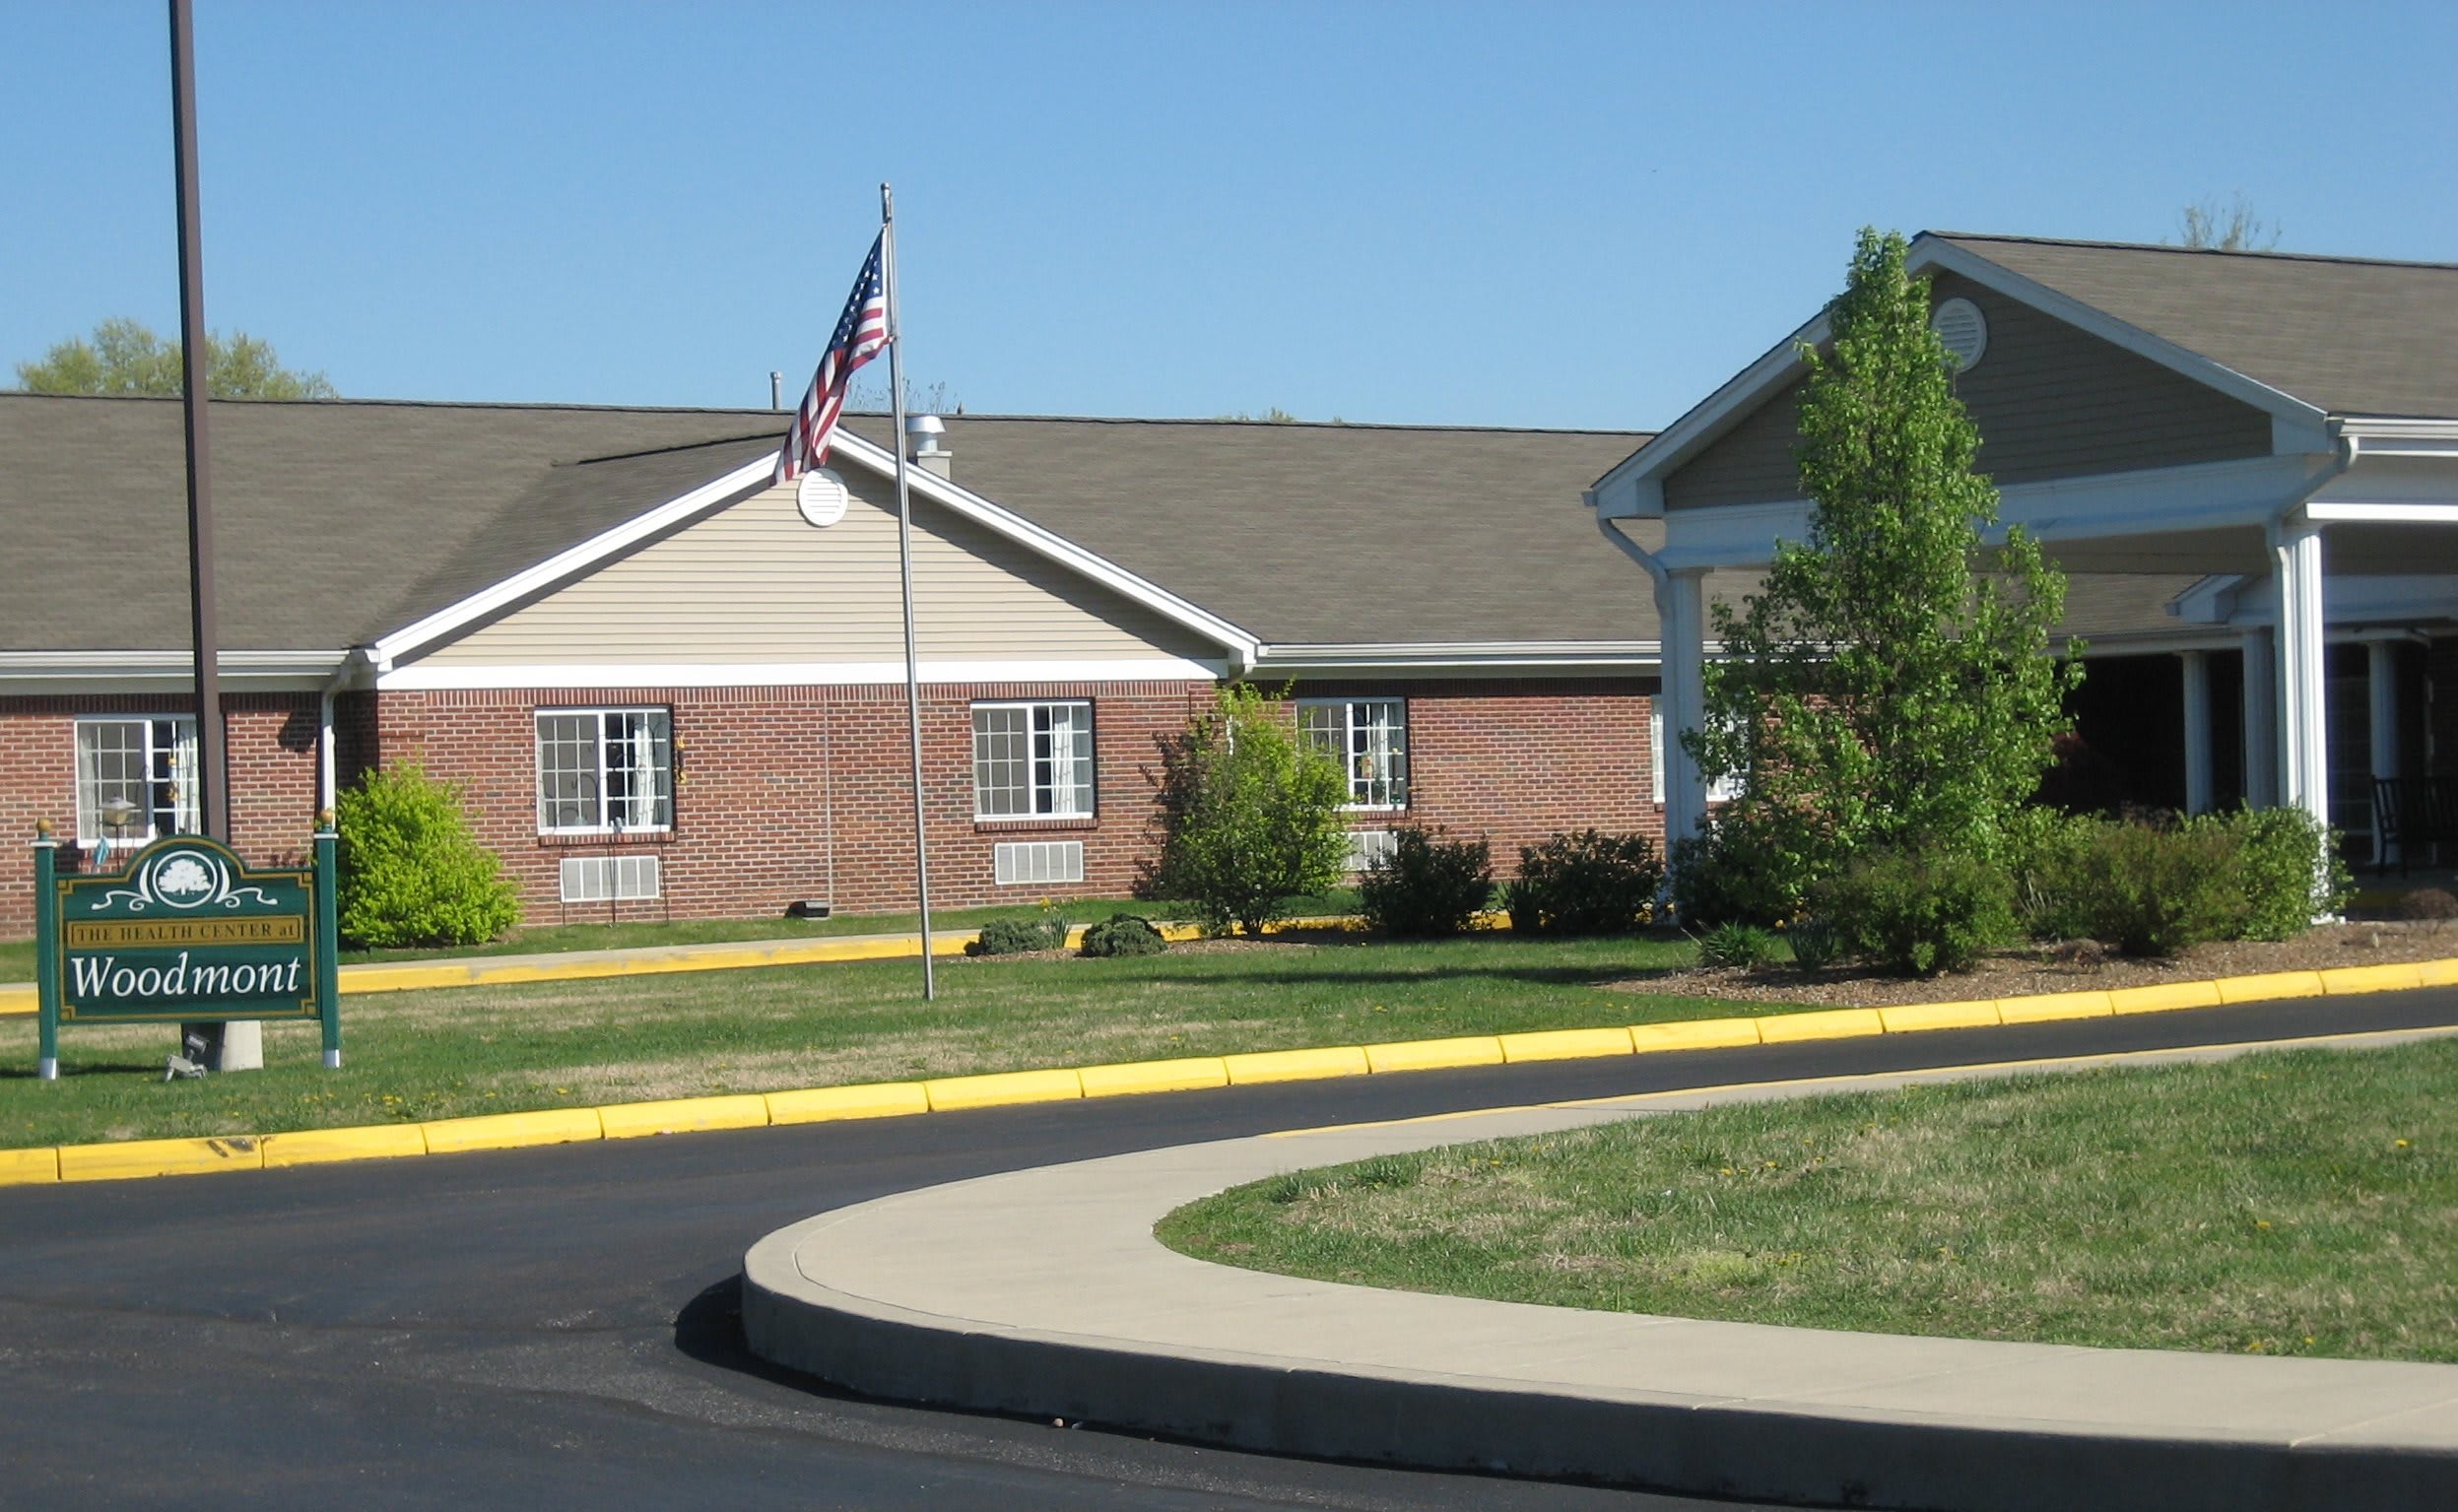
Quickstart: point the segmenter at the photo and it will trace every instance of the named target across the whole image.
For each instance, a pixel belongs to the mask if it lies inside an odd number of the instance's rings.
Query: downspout
[[[1667,618],[1674,585],[1673,576],[1656,556],[1634,542],[1600,513],[1595,520],[1601,536],[1648,572],[1659,617],[1658,648],[1659,688],[1657,702],[1666,749],[1655,753],[1665,777],[1665,847],[1668,864],[1674,842],[1694,832],[1703,815],[1692,769],[1680,754],[1680,734],[1698,715],[1680,689],[1688,674],[1673,667],[1672,628]],[[1672,878],[1669,864],[1659,899],[1669,900]]]
[[[2342,427],[2336,431],[2336,457],[2284,499],[2266,532],[2277,591],[2274,661],[2279,694],[2272,700],[2276,731],[2277,801],[2292,800],[2327,824],[2327,732],[2324,719],[2326,607],[2319,526],[2300,516],[2314,495],[2353,468],[2360,454],[2360,439]]]
[[[348,652],[334,674],[321,688],[318,694],[319,735],[318,815],[337,811],[336,702],[339,693],[348,690],[357,680],[361,667],[370,662],[369,653],[364,648],[355,648]]]

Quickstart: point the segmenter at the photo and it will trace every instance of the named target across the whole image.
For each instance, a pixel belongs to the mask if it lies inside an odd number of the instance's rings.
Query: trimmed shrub
[[[965,954],[984,956],[1034,953],[1064,949],[1071,926],[1064,914],[1046,905],[1039,914],[1030,917],[995,919],[982,926],[975,941],[965,946]]]
[[[1790,947],[1795,964],[1805,970],[1821,971],[1842,958],[1845,953],[1845,944],[1836,928],[1826,919],[1814,916],[1804,916],[1792,920],[1783,933]]]
[[[1779,953],[1779,942],[1773,933],[1760,927],[1737,922],[1720,925],[1699,940],[1699,958],[1705,966],[1756,969],[1771,963]]]
[[[2057,861],[2046,882],[2051,901],[2046,916],[2061,937],[2089,937],[2115,945],[2124,955],[2167,957],[2202,942],[2239,937],[2248,915],[2240,865],[2242,840],[2226,822],[2207,818],[2170,827],[2103,821],[2093,823],[2083,843]]]
[[[1121,912],[1086,928],[1079,953],[1086,957],[1126,957],[1160,953],[1167,950],[1167,941],[1157,927],[1140,915]]]
[[[1411,826],[1396,829],[1392,851],[1378,859],[1360,881],[1362,911],[1369,928],[1389,935],[1407,938],[1440,938],[1461,934],[1492,900],[1493,885],[1490,844],[1485,840],[1446,840],[1425,827]]]
[[[1790,851],[1782,827],[1756,814],[1737,814],[1728,809],[1715,814],[1702,833],[1674,843],[1670,902],[1685,928],[1709,928],[1731,921],[1773,927],[1800,911],[1812,877],[1823,868],[1820,859]]]
[[[428,778],[419,765],[405,764],[365,772],[358,785],[337,795],[338,925],[341,938],[360,947],[381,948],[482,944],[502,935],[521,920],[517,885],[501,875],[501,860],[479,844],[470,829],[459,785]]]
[[[1504,903],[1516,933],[1569,936],[1627,932],[1637,928],[1650,911],[1665,874],[1651,842],[1641,835],[1612,836],[1591,828],[1573,834],[1558,833],[1542,844],[1522,847],[1518,877],[1505,887]]]
[[[2353,880],[2340,855],[2336,835],[2301,808],[2243,809],[2224,820],[2239,842],[2238,869],[2244,908],[2241,937],[2269,941],[2289,940],[2308,929],[2315,919],[2342,913],[2353,890]]]
[[[1950,852],[1920,854],[1881,851],[1862,856],[1814,891],[1819,916],[1830,922],[1846,952],[1901,973],[1923,977],[1969,970],[1985,951],[2008,940],[2015,932],[2011,882],[2004,869],[1983,859]]]

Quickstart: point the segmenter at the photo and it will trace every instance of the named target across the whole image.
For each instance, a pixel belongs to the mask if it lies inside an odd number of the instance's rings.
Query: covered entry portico
[[[2184,796],[2190,809],[2215,802],[2212,651],[2241,652],[2242,790],[2256,803],[2290,803],[2331,822],[2333,722],[2332,644],[2365,645],[2361,735],[2371,778],[2444,769],[2452,755],[2448,716],[2458,705],[2458,267],[1925,234],[1912,242],[1910,268],[1930,276],[1939,328],[1961,362],[1956,386],[1984,438],[1978,465],[2000,483],[2002,525],[2022,524],[2073,574],[2170,575],[2172,633],[2128,634],[2134,651],[2171,646],[2183,665]],[[1667,728],[1694,726],[1706,645],[1705,574],[1763,565],[1778,540],[1806,538],[1808,511],[1790,473],[1802,344],[1826,340],[1822,314],[1600,481],[1589,495],[1602,530],[1648,570],[1663,629]],[[1667,835],[1691,833],[1704,813],[1704,796],[1686,751],[1667,750]],[[1629,532],[1634,520],[1660,521],[1661,545],[1642,548]],[[2091,635],[2080,591],[2069,608],[2069,632]],[[2427,706],[2404,707],[2412,686]]]

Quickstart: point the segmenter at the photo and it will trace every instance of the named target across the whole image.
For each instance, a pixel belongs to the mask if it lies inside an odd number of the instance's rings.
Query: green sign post
[[[190,1022],[295,1019],[321,1019],[324,1065],[340,1067],[336,943],[335,835],[328,825],[316,833],[311,867],[253,870],[228,847],[209,837],[176,834],[151,843],[115,872],[61,876],[55,866],[56,842],[44,831],[33,844],[37,922],[38,1078],[58,1077],[58,1028],[64,1022]]]

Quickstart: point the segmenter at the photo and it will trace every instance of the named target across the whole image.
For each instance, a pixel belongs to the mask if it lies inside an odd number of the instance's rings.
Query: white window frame
[[[1094,700],[1087,699],[979,700],[970,705],[974,821],[989,823],[1096,819],[1098,804],[1097,731]],[[985,742],[1015,733],[983,729],[984,714],[1022,713],[1025,754],[994,756],[986,750]],[[1024,768],[1022,784],[984,782],[988,769],[995,764],[1012,766],[1021,759]],[[1025,809],[993,813],[986,800],[991,792],[1021,792]],[[1069,711],[1069,736],[1082,736],[1082,750],[1058,750],[1059,710]],[[1080,759],[1085,769],[1079,777],[1075,767]]]
[[[146,844],[166,833],[157,824],[158,810],[147,790],[164,781],[172,788],[172,832],[194,833],[202,829],[197,771],[197,733],[194,715],[150,713],[77,716],[73,740],[74,795],[79,846],[90,850],[107,840],[112,846]],[[143,763],[147,775],[140,786],[146,801],[138,804],[143,825],[130,824],[124,834],[107,834],[100,816],[101,778],[89,772],[88,731],[105,726],[143,726]],[[166,750],[158,744],[164,726],[170,726],[170,745]]]
[[[1651,793],[1652,802],[1660,806],[1666,802],[1667,746],[1665,726],[1660,702],[1650,706],[1649,731]],[[1708,783],[1704,797],[1707,803],[1726,803],[1740,795],[1743,785],[1740,774],[1731,774]]]
[[[1409,700],[1404,697],[1308,697],[1298,698],[1298,735],[1316,750],[1327,750],[1341,761],[1351,800],[1342,807],[1351,813],[1400,813],[1408,810],[1413,786],[1413,766],[1409,737],[1410,721]],[[1341,709],[1338,730],[1320,730],[1308,725],[1307,710]],[[1397,756],[1398,776],[1358,771],[1359,760],[1378,755],[1384,763]],[[1360,709],[1388,707],[1396,712],[1396,719],[1379,726],[1370,718],[1361,723]],[[1377,782],[1397,789],[1397,801],[1374,802],[1360,793],[1369,794]],[[1383,742],[1377,750],[1371,734],[1377,727],[1396,732],[1396,743]],[[1330,751],[1321,738],[1327,734],[1337,740],[1339,748]]]
[[[533,715],[533,810],[540,835],[654,834],[671,832],[676,786],[671,707],[644,705],[537,707]],[[609,820],[608,719],[633,716],[665,722],[664,760],[661,768],[653,759],[656,745],[651,726],[643,725],[643,736],[651,742],[652,761],[646,769],[654,780],[662,779],[662,787],[649,795],[648,810],[654,817],[662,803],[665,821],[617,824]],[[549,809],[546,721],[571,718],[594,719],[595,772],[585,773],[595,785],[590,797],[598,819],[593,822],[561,825],[548,823]]]

